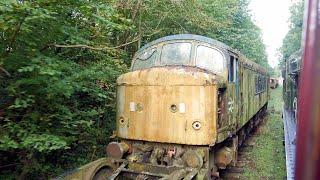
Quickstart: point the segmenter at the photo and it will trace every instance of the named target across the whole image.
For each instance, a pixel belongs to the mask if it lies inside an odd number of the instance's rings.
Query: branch
[[[14,166],[18,164],[19,163],[14,163],[12,164],[11,164],[0,166],[0,169],[5,168],[12,166]]]
[[[135,38],[134,40],[127,43],[125,43],[121,45],[113,47],[105,47],[107,46],[101,47],[95,47],[87,45],[80,44],[72,45],[67,45],[53,44],[49,44],[45,46],[45,47],[40,50],[40,52],[45,50],[50,47],[65,48],[81,48],[95,50],[100,51],[116,49],[123,47],[124,47],[138,41],[139,39],[140,38]]]
[[[150,34],[142,36],[145,37],[150,37],[162,31],[162,29],[159,29]]]
[[[136,18],[136,16],[140,8],[141,4],[141,0],[137,0],[137,1],[133,9],[132,10],[132,21],[134,22]]]
[[[185,32],[187,32],[185,28],[178,22],[174,20],[171,18],[170,18],[173,22],[178,24]]]
[[[11,74],[6,70],[0,66],[0,70],[6,74],[7,76],[11,77]]]

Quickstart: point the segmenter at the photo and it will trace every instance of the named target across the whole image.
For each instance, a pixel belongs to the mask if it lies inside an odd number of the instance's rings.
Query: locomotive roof
[[[265,73],[267,72],[265,68],[258,64],[248,59],[237,50],[233,49],[227,45],[221,42],[214,39],[199,35],[191,34],[178,34],[176,35],[171,35],[163,37],[146,44],[141,48],[139,49],[137,53],[138,53],[151,46],[159,43],[167,41],[182,40],[194,40],[207,43],[219,48],[220,48],[235,54],[239,56],[241,61],[243,61],[246,66],[247,64],[247,67],[255,69],[263,73]]]
[[[199,35],[191,34],[178,34],[176,35],[171,35],[160,38],[149,43],[148,43],[138,50],[138,52],[139,52],[150,46],[163,42],[167,41],[176,40],[195,40],[208,43],[208,44],[215,45],[215,46],[229,50],[231,50],[231,48],[225,44],[221,42],[214,39]]]

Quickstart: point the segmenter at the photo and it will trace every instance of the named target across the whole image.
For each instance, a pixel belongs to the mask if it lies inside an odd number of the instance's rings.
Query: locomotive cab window
[[[183,42],[175,42],[177,43],[172,43],[166,44],[162,47],[161,60],[161,64],[164,65],[188,65],[190,60],[192,44],[191,43]]]
[[[225,59],[222,53],[216,49],[209,47],[201,45],[200,44],[197,48],[196,55],[196,66],[202,68],[207,69],[214,72],[220,73],[223,71],[225,62]]]
[[[152,47],[145,50],[136,56],[136,60],[135,60],[133,65],[133,69],[143,69],[153,67],[155,65],[157,54],[157,49],[156,47]]]
[[[136,55],[132,65],[132,71],[137,70],[150,68],[160,66],[189,66],[201,68],[210,71],[214,73],[219,74],[223,73],[226,68],[226,64],[227,64],[225,56],[221,50],[210,45],[195,45],[194,43],[187,41],[171,41],[166,43],[154,45],[143,50]],[[191,61],[191,56],[194,50],[195,57],[195,62]]]

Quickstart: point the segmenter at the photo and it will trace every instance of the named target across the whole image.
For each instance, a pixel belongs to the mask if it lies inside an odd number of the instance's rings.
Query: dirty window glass
[[[164,65],[188,65],[189,63],[191,53],[191,49],[192,45],[191,43],[180,42],[178,43],[172,43],[164,45],[162,50],[161,57],[161,64]]]
[[[197,47],[196,58],[196,66],[199,67],[203,68],[216,72],[222,72],[224,68],[224,57],[221,52],[213,48],[208,47],[204,46],[199,46]]]
[[[266,90],[266,77],[264,75],[260,74],[258,75],[256,75],[255,78],[256,90],[256,94],[263,92]]]
[[[156,48],[150,48],[138,54],[135,61],[133,66],[133,70],[149,68],[154,66],[155,65],[157,50]]]

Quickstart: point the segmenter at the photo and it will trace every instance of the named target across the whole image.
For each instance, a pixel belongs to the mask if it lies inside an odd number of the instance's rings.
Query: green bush
[[[5,1],[0,3],[1,53],[1,103],[2,115],[0,130],[0,145],[1,157],[6,158],[0,165],[10,164],[13,162],[18,163],[17,171],[21,178],[37,176],[41,178],[87,162],[102,155],[104,147],[108,141],[108,137],[114,127],[113,119],[115,112],[115,83],[117,76],[126,71],[126,66],[121,59],[125,54],[122,50],[108,48],[116,45],[112,38],[112,34],[123,31],[130,28],[130,22],[117,13],[111,6],[99,1],[63,1]],[[87,45],[82,47],[60,47],[68,44]],[[96,50],[90,47],[101,48]]]

